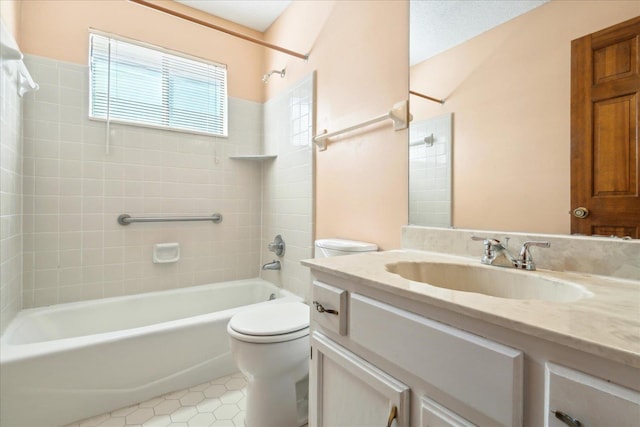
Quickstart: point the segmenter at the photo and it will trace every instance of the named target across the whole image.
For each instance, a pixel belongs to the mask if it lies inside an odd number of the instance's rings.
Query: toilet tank
[[[333,238],[325,239],[316,240],[315,245],[315,258],[320,258],[345,255],[367,252],[372,252],[377,251],[378,248],[376,244],[364,242]]]

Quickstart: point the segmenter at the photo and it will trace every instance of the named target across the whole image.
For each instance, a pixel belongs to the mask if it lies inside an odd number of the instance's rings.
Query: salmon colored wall
[[[271,26],[265,33],[265,40],[269,42],[303,54],[311,53],[308,62],[273,50],[268,50],[266,54],[264,71],[286,68],[286,74],[285,78],[276,77],[269,80],[265,87],[266,98],[270,99],[280,93],[313,70],[317,68],[317,52],[314,47],[328,19],[332,14],[336,1],[332,0],[325,1],[293,1],[286,10]]]
[[[640,14],[640,3],[636,1],[552,1],[474,39],[413,67],[411,71],[411,89],[438,98],[447,98],[444,107],[411,96],[411,110],[416,120],[450,112],[454,114],[454,198],[453,222],[456,227],[465,228],[552,233],[570,233],[570,49],[572,40],[636,16]]]
[[[19,32],[19,26],[20,18],[21,6],[19,2],[15,0],[0,0],[0,16],[6,27],[8,31],[10,31],[20,47]]]
[[[229,72],[229,96],[260,102],[263,101],[264,92],[261,80],[265,49],[260,46],[190,22],[123,0],[22,0],[22,17],[20,33],[20,46],[25,53],[42,56],[79,64],[88,64],[88,28],[93,28],[183,52],[200,57],[227,64]],[[263,37],[260,33],[171,1],[159,1],[162,5],[212,23],[258,38]]]
[[[291,84],[304,75],[317,69],[316,129],[336,130],[386,113],[397,102],[408,98],[408,1],[346,1],[342,0],[333,2],[294,2],[266,34],[267,40],[294,50],[311,53],[308,63],[276,53],[267,53],[266,69],[288,67],[287,77],[282,81],[277,77],[269,82],[267,91],[270,96],[284,86]],[[355,132],[340,140],[329,144],[327,151],[315,153],[316,238],[340,237],[377,243],[383,249],[399,248],[400,244],[400,228],[407,223],[407,154],[407,130],[394,132],[389,120],[382,124]]]

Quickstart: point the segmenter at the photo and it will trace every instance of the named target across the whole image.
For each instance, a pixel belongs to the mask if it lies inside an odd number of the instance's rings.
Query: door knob
[[[572,212],[574,216],[575,217],[581,219],[586,218],[590,213],[588,209],[584,207],[577,207],[579,208],[575,208]]]

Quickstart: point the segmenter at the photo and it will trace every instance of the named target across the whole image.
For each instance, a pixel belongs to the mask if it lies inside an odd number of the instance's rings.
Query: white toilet
[[[247,403],[245,417],[245,427],[297,427],[307,423],[308,409],[309,334],[309,307],[300,301],[268,304],[242,311],[233,316],[227,326],[232,354],[239,369],[247,378]]]
[[[279,303],[275,302],[241,311],[233,316],[227,326],[232,354],[239,369],[247,378],[247,403],[245,417],[245,427],[298,427],[307,423],[308,413],[309,332],[309,307],[301,302],[291,302]],[[316,241],[316,258],[351,254],[378,250],[374,244],[341,239],[324,239]]]
[[[333,238],[316,240],[315,245],[315,258],[322,258],[327,257],[347,255],[365,252],[375,252],[378,248],[376,244],[351,240]]]

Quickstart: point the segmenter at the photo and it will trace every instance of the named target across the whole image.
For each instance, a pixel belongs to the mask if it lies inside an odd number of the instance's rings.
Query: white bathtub
[[[152,293],[57,305],[21,311],[10,324],[0,340],[0,426],[54,427],[137,403],[162,394],[200,384],[236,371],[231,354],[225,325],[233,314],[251,304],[269,304],[302,299],[261,279],[250,279]],[[270,294],[276,294],[277,300],[269,301]]]

